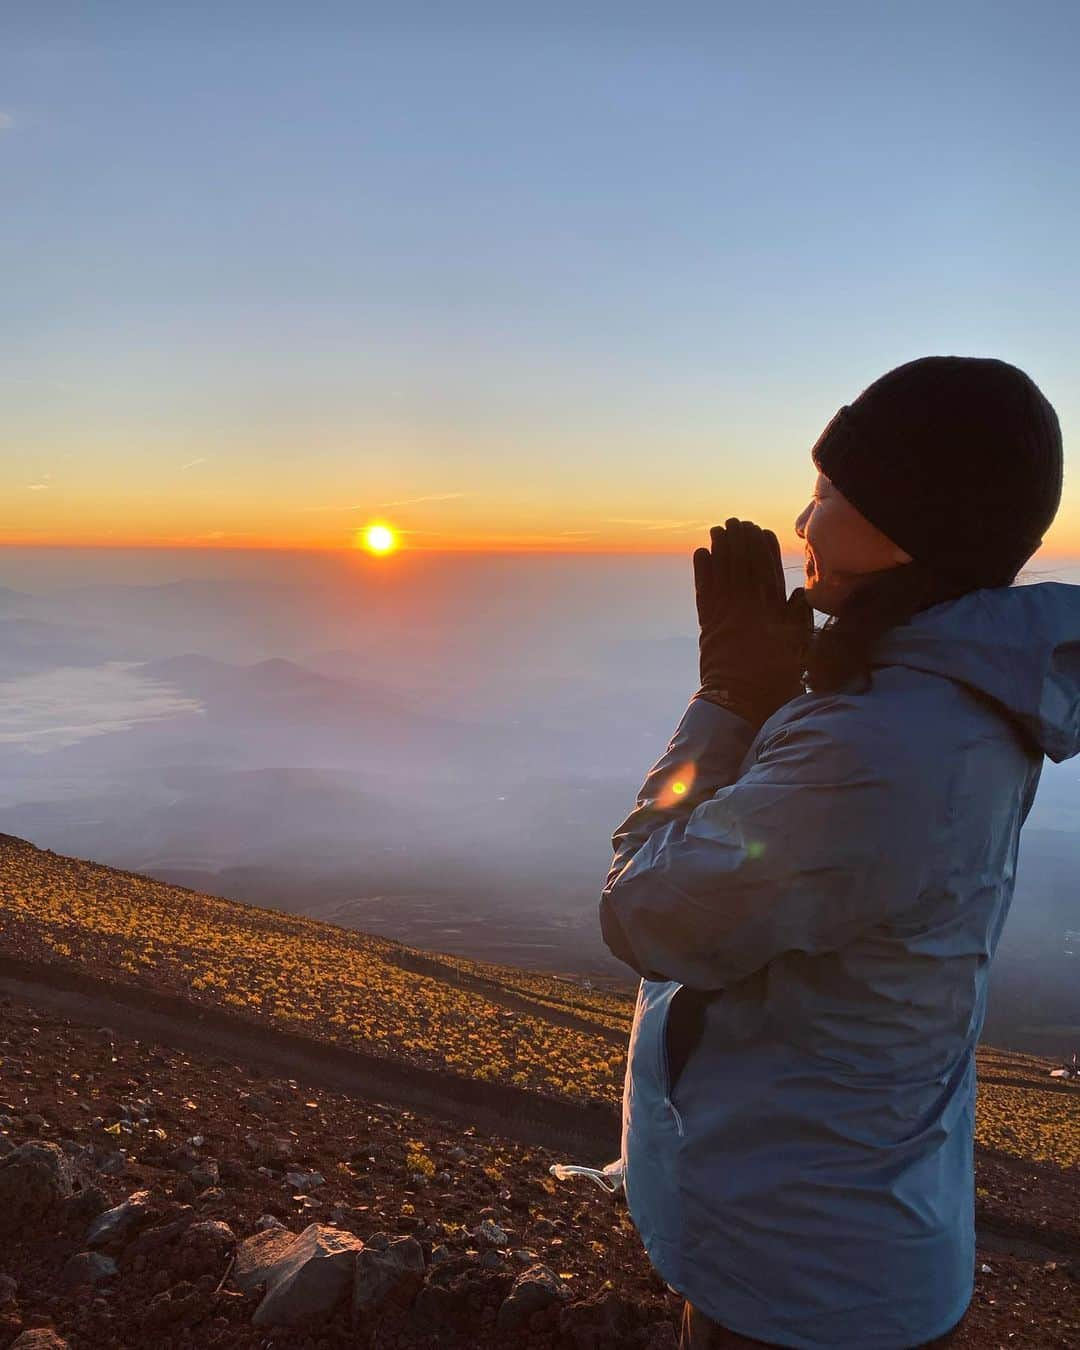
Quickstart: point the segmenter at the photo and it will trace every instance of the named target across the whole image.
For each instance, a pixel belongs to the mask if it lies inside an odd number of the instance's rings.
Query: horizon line
[[[163,552],[214,554],[259,553],[354,556],[374,565],[393,566],[394,559],[417,555],[446,555],[450,554],[512,556],[520,554],[583,557],[607,556],[684,557],[689,560],[698,545],[664,549],[623,547],[493,546],[485,547],[453,546],[417,546],[399,547],[388,554],[375,556],[357,545],[213,544],[140,543],[69,543],[13,542],[0,540],[0,555],[6,551],[75,552]],[[1080,563],[1080,552],[1062,552],[1043,553],[1038,561],[1050,563]],[[1039,570],[1025,565],[1018,574]],[[781,549],[781,556],[792,553]]]

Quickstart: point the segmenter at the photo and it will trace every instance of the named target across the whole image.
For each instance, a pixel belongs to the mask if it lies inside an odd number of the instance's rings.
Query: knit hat
[[[867,519],[916,560],[975,587],[1009,585],[1025,561],[1039,548],[1060,504],[1063,469],[1062,437],[1056,412],[1028,374],[996,358],[929,356],[904,363],[877,379],[834,415],[811,450],[814,463]]]

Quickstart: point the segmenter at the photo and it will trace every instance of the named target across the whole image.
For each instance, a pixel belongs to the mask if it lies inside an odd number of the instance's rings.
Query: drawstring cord
[[[624,1188],[623,1165],[620,1157],[600,1170],[580,1165],[557,1163],[550,1166],[549,1171],[557,1180],[564,1180],[577,1175],[587,1176],[609,1194],[618,1194]]]

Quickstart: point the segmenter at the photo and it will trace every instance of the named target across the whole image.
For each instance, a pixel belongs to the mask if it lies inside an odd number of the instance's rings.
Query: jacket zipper
[[[684,1131],[682,1118],[678,1110],[674,1105],[669,1096],[665,1096],[664,1100],[666,1105],[670,1110],[675,1120],[677,1131],[680,1137],[684,1137]]]

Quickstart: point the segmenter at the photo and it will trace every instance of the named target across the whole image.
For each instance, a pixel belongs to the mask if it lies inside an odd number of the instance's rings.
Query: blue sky
[[[363,519],[388,512],[417,545],[522,541],[681,550],[728,513],[760,520],[793,546],[791,524],[813,486],[807,450],[831,414],[886,368],[929,351],[1001,356],[1028,370],[1060,412],[1067,450],[1065,497],[1049,545],[1080,549],[1080,495],[1067,460],[1080,413],[1077,371],[1080,11],[1068,4],[538,6],[189,5],[169,13],[123,4],[8,4],[0,66],[0,248],[4,263],[0,541],[337,544]]]

